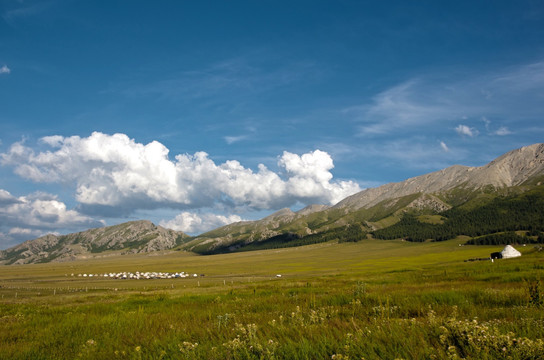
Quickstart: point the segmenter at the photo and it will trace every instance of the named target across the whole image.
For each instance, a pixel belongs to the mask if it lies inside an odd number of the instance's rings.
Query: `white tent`
[[[517,257],[521,256],[521,253],[513,247],[510,245],[506,245],[504,249],[501,252],[502,258],[510,258]]]

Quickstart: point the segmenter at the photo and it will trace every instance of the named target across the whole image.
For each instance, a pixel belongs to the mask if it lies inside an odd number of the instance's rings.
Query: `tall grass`
[[[117,259],[117,266],[163,267],[159,271],[177,265],[208,270],[205,277],[175,283],[160,281],[115,281],[96,279],[87,282],[62,274],[72,266],[97,270],[114,266],[114,261],[18,267],[16,272],[11,267],[1,274],[0,333],[0,359],[258,359],[452,359],[456,358],[489,359],[540,359],[544,353],[544,310],[536,295],[540,296],[544,258],[541,253],[527,251],[522,258],[497,262],[462,262],[463,258],[475,257],[473,248],[461,249],[455,244],[383,244],[376,242],[309,247],[249,254],[238,254],[204,257],[173,254],[160,258]],[[291,269],[279,279],[265,273],[274,274],[278,268]],[[37,280],[31,280],[31,274],[37,268],[43,271]],[[330,263],[318,264],[326,252]],[[389,264],[383,256],[392,258]]]

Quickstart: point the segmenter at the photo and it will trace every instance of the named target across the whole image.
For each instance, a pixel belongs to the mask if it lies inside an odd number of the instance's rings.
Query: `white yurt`
[[[513,247],[510,245],[506,245],[504,249],[501,252],[502,258],[512,258],[521,256],[521,253]]]

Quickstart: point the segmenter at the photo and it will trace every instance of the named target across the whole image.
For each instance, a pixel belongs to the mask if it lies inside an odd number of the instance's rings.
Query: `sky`
[[[536,1],[296,1],[152,1],[0,0],[0,250],[48,233],[63,234],[140,219],[195,235],[238,220],[256,220],[285,207],[297,210],[314,203],[331,205],[365,188],[402,180],[454,165],[480,166],[511,150],[544,140],[544,2]]]

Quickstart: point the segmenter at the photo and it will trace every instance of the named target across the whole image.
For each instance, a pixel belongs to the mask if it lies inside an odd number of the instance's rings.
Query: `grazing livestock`
[[[131,272],[123,272],[113,273],[113,272],[101,274],[79,274],[76,276],[83,277],[100,277],[114,279],[133,279],[137,280],[144,279],[172,279],[176,278],[199,277],[196,273],[192,275],[184,272],[184,271],[172,273],[166,272],[141,272],[137,271],[133,273]],[[204,274],[199,275],[204,277]]]
[[[492,260],[497,259],[502,259],[502,255],[501,252],[495,252],[491,253],[490,257]]]

